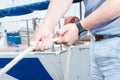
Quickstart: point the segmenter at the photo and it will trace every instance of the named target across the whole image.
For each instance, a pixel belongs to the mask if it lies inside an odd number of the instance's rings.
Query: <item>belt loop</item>
[[[96,41],[96,40],[93,34],[90,35],[90,40],[95,41]]]

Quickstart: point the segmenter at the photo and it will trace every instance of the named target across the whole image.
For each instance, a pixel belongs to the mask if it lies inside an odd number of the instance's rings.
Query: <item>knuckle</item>
[[[65,43],[69,43],[69,39],[65,39],[63,40]]]
[[[68,46],[72,45],[72,43],[67,43]]]

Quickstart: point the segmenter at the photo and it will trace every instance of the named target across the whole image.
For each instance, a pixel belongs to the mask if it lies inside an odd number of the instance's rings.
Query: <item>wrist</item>
[[[79,32],[79,36],[82,32],[86,31],[83,27],[81,23],[79,22],[81,21],[75,21],[76,26]]]

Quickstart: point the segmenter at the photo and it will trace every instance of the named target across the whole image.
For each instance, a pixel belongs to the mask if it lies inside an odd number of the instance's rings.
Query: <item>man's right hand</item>
[[[36,46],[35,50],[45,50],[49,48],[51,44],[52,38],[53,36],[52,31],[47,28],[45,28],[41,27],[43,28],[38,28],[33,34],[30,40],[30,45],[32,46],[36,44],[37,44],[37,48]]]

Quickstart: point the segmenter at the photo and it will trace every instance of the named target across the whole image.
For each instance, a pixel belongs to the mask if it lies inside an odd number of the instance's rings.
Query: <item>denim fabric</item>
[[[91,58],[91,72],[92,80],[120,80],[120,37],[113,37],[115,38],[106,39],[99,41],[91,41],[91,48],[90,52]]]

